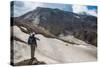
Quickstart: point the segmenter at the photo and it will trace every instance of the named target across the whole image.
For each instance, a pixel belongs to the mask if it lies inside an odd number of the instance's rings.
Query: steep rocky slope
[[[27,24],[37,25],[39,27],[41,27],[49,32],[54,35],[58,37],[60,35],[66,36],[69,35],[73,35],[78,38],[85,41],[86,42],[91,44],[97,46],[97,18],[93,16],[87,15],[79,15],[71,12],[63,11],[58,9],[54,9],[48,8],[37,7],[36,9],[25,14],[19,17],[17,17],[16,16],[15,21],[19,21],[25,23],[30,22]]]

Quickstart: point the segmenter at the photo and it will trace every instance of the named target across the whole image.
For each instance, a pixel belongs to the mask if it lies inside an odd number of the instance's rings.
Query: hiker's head
[[[31,36],[34,36],[35,34],[35,32],[30,33]]]
[[[35,32],[33,32],[31,33],[35,35]]]

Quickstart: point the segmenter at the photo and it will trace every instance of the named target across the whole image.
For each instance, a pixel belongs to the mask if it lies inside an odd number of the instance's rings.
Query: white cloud
[[[32,10],[39,6],[43,6],[43,4],[38,2],[39,3],[29,2],[24,2],[25,8],[29,10]]]
[[[73,12],[76,13],[87,12],[88,10],[86,6],[77,5],[73,5],[72,8],[73,8]]]
[[[92,10],[94,9],[90,10],[86,7],[88,6],[78,5],[73,5],[72,7],[72,5],[58,4],[42,3],[40,2],[33,2],[29,1],[31,2],[27,1],[15,1],[18,3],[14,5],[14,15],[15,17],[20,16],[28,12],[33,10],[37,7],[45,7],[54,8],[58,8],[62,10],[70,11],[75,13],[79,13],[80,14],[85,13],[90,15],[97,16],[96,10]]]
[[[87,14],[88,13],[90,15],[97,16],[96,10],[88,10]]]
[[[51,3],[53,4],[50,3],[45,3],[39,2],[35,2],[23,1],[25,2],[21,1],[16,1],[15,4],[16,2],[18,3],[13,6],[15,6],[14,9],[14,15],[15,17],[20,16],[28,12],[33,10],[37,7],[43,7],[54,8],[58,8],[62,10],[68,11],[72,11],[72,5],[58,4],[53,3],[55,4]],[[21,6],[19,6],[20,4]],[[22,5],[22,4],[23,4],[24,5]]]
[[[73,5],[72,8],[73,8],[73,12],[76,13],[80,14],[85,13],[89,15],[96,16],[97,16],[96,10],[94,9],[88,9],[88,7],[87,6],[79,5]]]
[[[19,7],[19,6],[15,4],[14,7],[14,15],[15,17],[20,16],[30,11],[35,9],[35,8],[39,6],[44,6],[42,5],[44,4],[40,3],[29,2],[26,1],[22,3],[25,4],[21,7]]]

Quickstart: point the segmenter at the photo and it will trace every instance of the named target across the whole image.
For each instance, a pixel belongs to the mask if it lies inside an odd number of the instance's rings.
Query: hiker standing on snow
[[[41,40],[35,37],[35,33],[33,33],[29,36],[28,41],[29,46],[30,44],[31,52],[31,59],[35,60],[33,59],[35,59],[34,54],[35,56],[35,48],[37,47],[37,43],[36,40]]]

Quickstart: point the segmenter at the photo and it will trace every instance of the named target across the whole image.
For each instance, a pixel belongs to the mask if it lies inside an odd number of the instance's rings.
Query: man
[[[29,36],[28,41],[29,46],[30,44],[31,52],[31,59],[32,61],[37,58],[34,57],[35,53],[35,49],[37,46],[36,38],[37,40],[41,40],[35,37],[35,33],[33,33]]]

